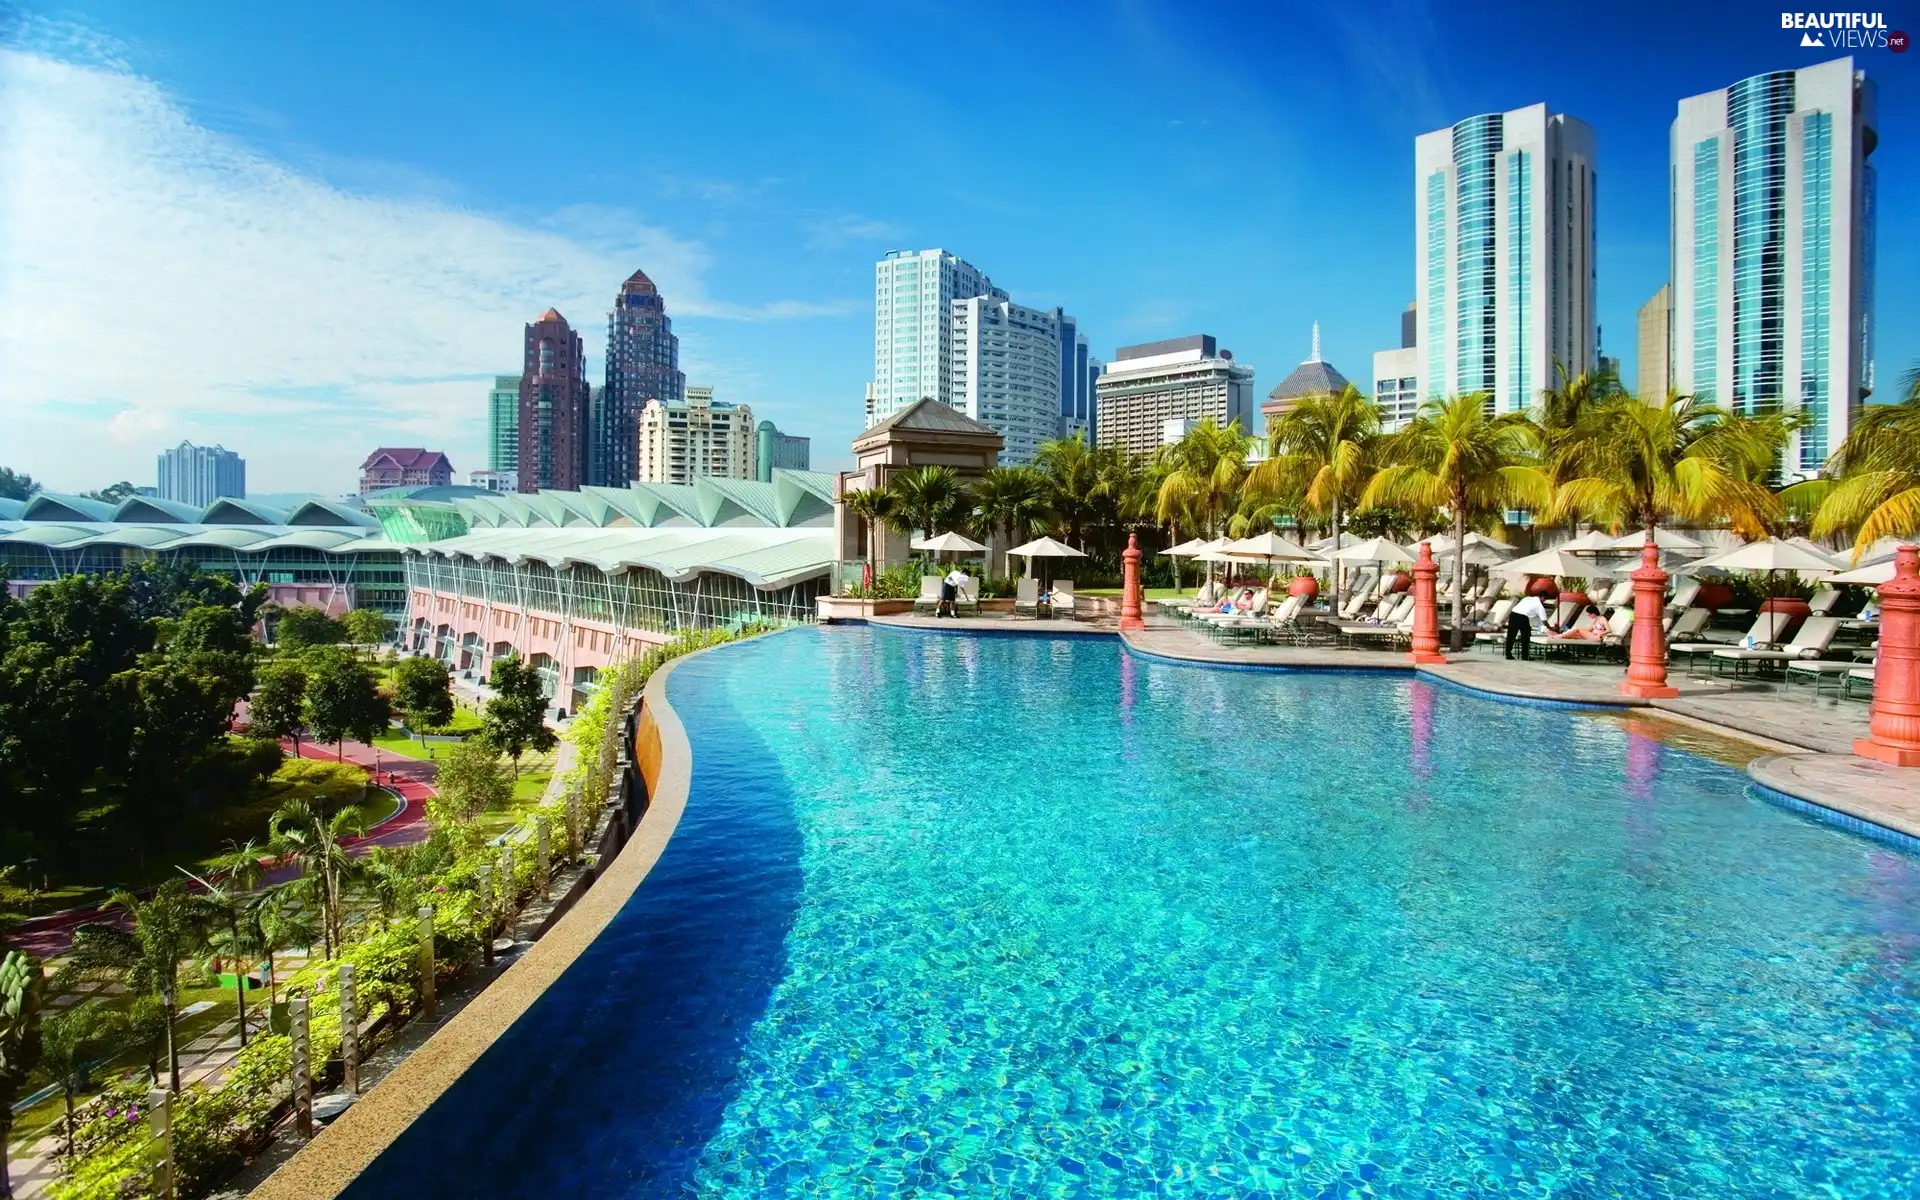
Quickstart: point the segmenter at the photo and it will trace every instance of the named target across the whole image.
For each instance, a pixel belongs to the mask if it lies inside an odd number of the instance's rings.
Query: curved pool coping
[[[668,662],[653,674],[644,692],[636,734],[636,766],[647,783],[649,802],[631,837],[563,918],[390,1073],[249,1194],[255,1200],[319,1200],[339,1195],[502,1036],[593,943],[651,872],[677,828],[687,803],[693,759],[683,723],[667,699],[667,682],[679,664],[721,647],[716,645]]]

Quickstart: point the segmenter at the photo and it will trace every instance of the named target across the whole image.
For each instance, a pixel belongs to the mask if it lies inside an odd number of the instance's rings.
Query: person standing
[[[1522,662],[1529,660],[1531,636],[1545,627],[1547,615],[1539,597],[1532,594],[1526,594],[1514,605],[1508,614],[1505,639],[1505,657],[1509,660],[1513,659],[1515,642],[1519,642]]]
[[[957,618],[956,602],[961,588],[968,582],[968,577],[956,564],[942,580],[940,600],[936,610],[936,615]]]

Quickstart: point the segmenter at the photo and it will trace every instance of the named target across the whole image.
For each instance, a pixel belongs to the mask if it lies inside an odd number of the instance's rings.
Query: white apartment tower
[[[1538,104],[1508,112],[1476,116],[1416,138],[1416,297],[1419,307],[1419,393],[1429,398],[1476,392],[1490,393],[1495,412],[1517,411],[1533,404],[1539,391],[1556,383],[1556,366],[1574,375],[1597,366],[1595,291],[1595,137],[1587,124]]]
[[[953,301],[982,295],[1006,301],[1008,294],[995,288],[985,273],[945,250],[889,251],[875,266],[875,349],[874,374],[865,415],[869,427],[926,396],[952,405],[950,306]]]
[[[1000,298],[977,296],[950,302],[950,406],[1000,433],[1005,441],[998,462],[1007,466],[1031,464],[1041,444],[1059,434],[1062,421],[1062,331],[1056,312],[1028,308]]]
[[[640,413],[637,441],[638,483],[690,484],[696,476],[742,479],[756,478],[756,423],[749,407],[714,401],[712,387],[687,386],[683,403],[650,398]]]
[[[1671,375],[1673,388],[1749,414],[1801,407],[1810,421],[1788,445],[1783,470],[1788,477],[1811,477],[1846,436],[1853,413],[1873,388],[1874,170],[1868,160],[1877,142],[1874,87],[1847,57],[1801,69],[1753,76],[1721,90],[1681,100],[1671,130]]]

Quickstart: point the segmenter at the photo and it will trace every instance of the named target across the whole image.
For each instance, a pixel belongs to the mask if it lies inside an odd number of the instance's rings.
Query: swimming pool
[[[1913,1196],[1920,1186],[1920,861],[1751,798],[1742,772],[1579,713],[1511,706],[1398,675],[1233,673],[1140,659],[1105,640],[938,636],[858,626],[796,630],[688,660],[668,683],[695,752],[693,793],[678,832],[651,876],[592,948],[347,1193],[352,1196],[1463,1196]]]

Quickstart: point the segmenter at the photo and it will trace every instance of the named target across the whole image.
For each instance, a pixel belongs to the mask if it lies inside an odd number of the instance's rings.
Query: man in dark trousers
[[[1521,651],[1521,660],[1528,661],[1530,652],[1530,639],[1534,632],[1545,627],[1547,623],[1547,616],[1541,600],[1533,594],[1526,594],[1514,605],[1508,614],[1505,641],[1505,657],[1510,661],[1514,656],[1514,646],[1517,638]]]

